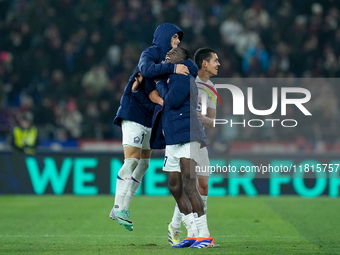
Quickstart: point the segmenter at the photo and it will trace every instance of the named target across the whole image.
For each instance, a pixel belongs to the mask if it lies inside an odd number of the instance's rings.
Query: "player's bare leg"
[[[206,213],[207,209],[207,202],[209,186],[209,176],[198,176],[198,189],[202,199],[204,206],[204,213]]]
[[[183,185],[184,190],[187,194],[191,204],[191,206],[194,212],[197,213],[198,218],[194,218],[194,221],[198,230],[198,235],[195,242],[189,248],[203,248],[208,247],[214,244],[214,241],[208,229],[207,220],[206,215],[203,208],[204,207],[203,202],[197,188],[197,179],[195,170],[196,162],[192,160],[184,158],[181,158],[180,162],[181,166],[181,170],[183,169],[182,173]],[[184,225],[186,226],[185,217],[188,215],[185,215],[182,219]],[[186,241],[184,240],[182,243]]]
[[[180,161],[181,168],[182,174],[183,187],[185,192],[187,195],[190,201],[191,206],[190,210],[191,212],[191,207],[193,212],[197,213],[198,217],[202,216],[204,213],[203,206],[203,202],[198,191],[197,186],[197,178],[195,170],[194,171],[196,164],[193,160],[185,158],[181,158]],[[181,206],[180,208],[181,212],[186,213],[181,210]]]
[[[168,226],[168,240],[170,245],[173,245],[179,243],[179,238],[181,223],[183,215],[180,211],[178,206],[177,203],[176,203],[172,219]],[[209,186],[208,187],[209,180],[209,176],[202,176],[198,175],[197,181],[198,189],[202,199],[204,207],[203,209],[205,214],[207,210],[207,201]]]
[[[183,184],[183,178],[181,172],[168,172],[168,186],[171,193],[174,197],[181,212],[184,214],[183,219],[183,223],[187,229],[188,235],[187,233],[187,238],[180,243],[176,244],[174,243],[171,247],[178,248],[183,248],[191,246],[195,242],[198,235],[198,230],[196,226],[194,216],[191,210],[191,204],[188,195],[184,189]]]

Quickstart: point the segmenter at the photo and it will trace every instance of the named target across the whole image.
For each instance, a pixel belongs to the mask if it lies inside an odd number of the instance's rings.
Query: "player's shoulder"
[[[152,45],[148,47],[143,51],[159,51],[159,47],[156,46],[156,45]]]
[[[175,73],[170,75],[167,81],[168,84],[172,84],[171,86],[178,88],[182,88],[183,89],[188,87],[183,85],[186,84],[190,83],[190,75],[186,76],[187,75],[177,74]]]
[[[171,79],[179,81],[183,81],[187,82],[186,81],[191,79],[194,77],[191,74],[187,75],[180,74],[174,73],[169,76],[170,78]]]
[[[215,85],[209,78],[208,81],[204,82],[197,76],[195,80],[196,83],[198,87],[205,87],[209,86],[215,88]]]
[[[161,54],[159,54],[159,48],[155,45],[153,45],[143,50],[142,54],[141,54],[142,56],[149,55],[156,57],[157,57]]]

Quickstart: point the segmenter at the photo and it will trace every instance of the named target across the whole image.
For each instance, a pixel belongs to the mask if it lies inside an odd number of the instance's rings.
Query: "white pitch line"
[[[131,238],[135,238],[135,236],[129,235],[95,235],[91,234],[81,235],[60,235],[46,234],[44,235],[0,235],[0,238],[24,238],[43,237],[49,237],[54,238],[59,237],[63,238],[64,237],[118,237]],[[249,238],[254,236],[246,235],[217,235],[219,236],[214,235],[214,239],[219,238]],[[275,238],[292,239],[298,237],[296,236],[273,236],[270,238]],[[169,237],[166,235],[162,236],[156,235],[158,236],[144,236],[142,237],[149,238],[165,238]]]

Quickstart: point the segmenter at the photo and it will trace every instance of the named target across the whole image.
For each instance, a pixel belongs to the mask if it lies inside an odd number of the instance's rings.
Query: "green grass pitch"
[[[153,254],[265,254],[340,254],[340,203],[338,199],[323,197],[311,199],[290,196],[273,198],[265,196],[253,197],[208,197],[208,222],[210,231],[219,247],[198,250],[194,249],[172,249],[167,242],[167,224],[171,219],[174,206],[174,201],[172,197],[135,197],[131,206],[131,218],[134,223],[134,231],[130,232],[108,217],[113,201],[113,196],[95,196],[91,197],[73,196],[0,196],[0,254],[122,254],[126,255]],[[183,238],[186,233],[184,228]]]

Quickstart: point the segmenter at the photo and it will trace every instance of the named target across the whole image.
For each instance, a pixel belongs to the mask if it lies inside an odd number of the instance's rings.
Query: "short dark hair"
[[[170,62],[174,64],[177,64],[186,60],[191,57],[191,56],[190,52],[186,49],[181,47],[178,47],[174,48],[170,51],[175,51],[175,53],[176,55],[172,57]]]
[[[194,61],[200,70],[202,67],[203,59],[209,62],[212,57],[211,53],[217,53],[212,49],[207,47],[205,48],[201,48],[196,51],[194,55]]]
[[[185,60],[191,58],[191,54],[190,51],[184,48],[180,47],[178,47],[182,52],[184,59]]]

